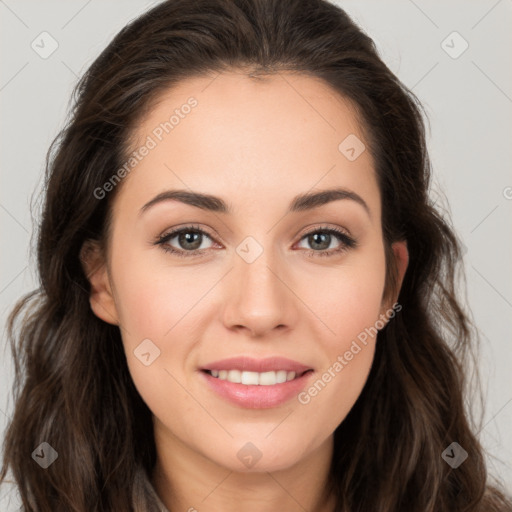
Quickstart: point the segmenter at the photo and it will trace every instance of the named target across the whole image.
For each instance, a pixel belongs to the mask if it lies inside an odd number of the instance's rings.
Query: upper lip
[[[215,361],[207,364],[200,370],[231,370],[235,369],[241,371],[249,371],[261,373],[271,371],[277,371],[281,370],[294,371],[297,375],[313,368],[287,358],[277,356],[260,359],[256,359],[245,356],[241,356]]]

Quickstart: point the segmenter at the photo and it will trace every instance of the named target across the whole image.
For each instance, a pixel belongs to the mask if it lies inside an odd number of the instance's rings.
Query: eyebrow
[[[159,194],[144,205],[141,209],[139,215],[145,212],[155,205],[162,202],[175,200],[204,210],[231,215],[232,211],[228,204],[221,198],[208,194],[186,190],[169,190]],[[293,198],[289,206],[289,212],[299,212],[313,209],[337,200],[351,200],[362,206],[371,218],[371,212],[369,207],[362,197],[356,193],[342,188],[333,188],[316,192],[312,192],[298,195]]]

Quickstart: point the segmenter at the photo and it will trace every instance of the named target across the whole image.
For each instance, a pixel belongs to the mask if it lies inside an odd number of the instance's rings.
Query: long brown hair
[[[159,4],[123,28],[82,77],[74,92],[75,103],[68,122],[48,151],[44,203],[37,250],[40,288],[20,300],[10,315],[8,327],[15,362],[14,412],[5,437],[2,481],[11,469],[26,511],[133,511],[132,492],[140,467],[150,473],[156,457],[151,414],[134,387],[126,363],[119,328],[103,322],[92,313],[89,302],[89,284],[78,255],[86,239],[105,241],[113,200],[122,183],[102,200],[95,194],[125,162],[132,130],[159,94],[185,78],[240,68],[253,75],[293,71],[320,78],[356,105],[374,161],[382,199],[382,226],[388,266],[387,291],[394,287],[390,245],[395,240],[407,240],[410,262],[398,298],[403,310],[379,333],[373,366],[364,389],[352,410],[334,433],[334,450],[328,488],[336,497],[336,511],[386,512],[511,511],[512,505],[505,496],[488,483],[483,451],[464,399],[469,365],[477,333],[456,295],[456,278],[460,273],[460,245],[448,219],[435,209],[429,196],[431,170],[426,148],[423,114],[419,101],[382,62],[371,39],[338,7],[322,0],[168,0]],[[58,461],[43,471],[31,458],[32,451],[45,441],[58,451]],[[469,454],[467,460],[454,470],[440,455],[454,441]]]

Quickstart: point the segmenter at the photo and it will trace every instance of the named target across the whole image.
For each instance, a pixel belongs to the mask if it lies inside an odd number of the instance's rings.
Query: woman
[[[167,510],[408,511],[512,511],[508,498],[488,483],[482,449],[470,426],[463,400],[466,355],[471,354],[473,331],[455,295],[455,270],[461,252],[450,224],[433,209],[428,197],[430,170],[420,105],[378,57],[372,41],[337,7],[324,1],[274,0],[166,0],[123,29],[79,81],[73,115],[49,157],[45,207],[40,228],[38,254],[41,288],[17,304],[10,321],[18,383],[15,411],[6,435],[2,479],[11,468],[26,510]]]

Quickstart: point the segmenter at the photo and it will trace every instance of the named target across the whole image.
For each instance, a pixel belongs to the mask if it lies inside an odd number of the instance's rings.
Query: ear
[[[409,256],[406,239],[392,243],[391,247],[392,255],[396,269],[396,279],[395,288],[393,296],[391,291],[387,293],[383,300],[381,314],[384,313],[393,307],[397,300],[409,262]]]
[[[106,322],[115,325],[119,325],[117,309],[115,303],[107,267],[104,255],[99,243],[94,240],[86,240],[82,246],[80,253],[80,260],[85,273],[90,285],[90,306],[95,315]]]

